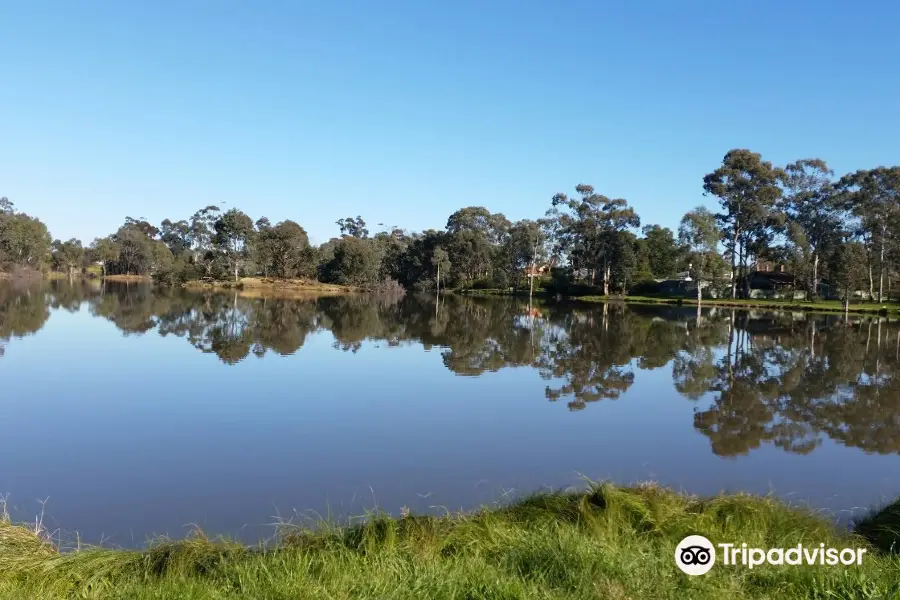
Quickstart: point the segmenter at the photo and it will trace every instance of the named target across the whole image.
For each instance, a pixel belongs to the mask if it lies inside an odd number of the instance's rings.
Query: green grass
[[[768,299],[702,299],[702,306],[709,306],[752,308],[767,308],[783,310],[797,310],[831,312],[844,312],[844,308],[841,302],[837,300],[823,300],[811,301]],[[674,304],[697,305],[696,297],[630,296],[579,296],[571,299],[576,301],[598,303],[613,301],[623,301],[627,303],[644,304]],[[877,313],[884,311],[888,314],[900,314],[900,304],[892,302],[850,303],[849,312],[854,313]]]
[[[582,493],[548,494],[529,497],[510,506],[445,517],[407,516],[396,519],[378,514],[350,528],[323,525],[315,530],[285,528],[274,545],[251,548],[198,535],[182,541],[160,541],[141,551],[86,549],[61,553],[29,528],[0,523],[0,598],[106,598],[129,599],[313,598],[466,599],[692,599],[897,598],[900,593],[900,557],[871,547],[861,566],[764,566],[755,568],[715,566],[709,574],[691,578],[678,571],[673,560],[675,545],[688,534],[701,534],[712,540],[745,542],[758,547],[817,545],[855,547],[870,543],[858,535],[835,527],[828,518],[788,506],[772,498],[732,495],[698,499],[651,486],[624,489],[602,484]],[[879,543],[889,542],[890,527],[881,523]]]

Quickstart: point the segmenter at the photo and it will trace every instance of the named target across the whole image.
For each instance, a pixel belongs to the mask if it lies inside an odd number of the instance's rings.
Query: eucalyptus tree
[[[55,267],[61,271],[64,271],[71,280],[75,272],[83,263],[85,255],[85,249],[80,240],[73,238],[65,242],[59,240],[55,240],[52,245],[52,256]]]
[[[357,238],[367,238],[369,234],[369,230],[366,228],[366,224],[360,215],[356,217],[350,217],[339,219],[336,223],[339,227],[342,235],[346,235]]]
[[[321,266],[322,275],[325,281],[346,285],[364,285],[376,283],[380,272],[381,264],[381,255],[378,247],[372,239],[361,238],[350,235],[345,235],[340,239],[333,242],[330,250],[331,256],[327,263]]]
[[[859,227],[858,231],[868,247],[872,256],[877,255],[878,275],[878,300],[882,302],[884,289],[884,280],[889,241],[900,231],[900,167],[880,167],[869,170],[860,170],[842,177],[837,184],[843,208],[856,218]]]
[[[220,217],[214,224],[215,235],[213,239],[214,245],[222,254],[235,281],[239,281],[239,273],[249,256],[250,246],[255,233],[253,220],[239,209],[231,209]]]
[[[703,206],[699,206],[685,214],[681,220],[679,228],[679,241],[687,250],[691,273],[696,281],[698,307],[702,302],[702,285],[704,281],[714,282],[723,264],[723,260],[718,250],[718,245],[721,235],[717,225],[716,215]]]
[[[114,240],[112,236],[102,238],[96,238],[91,245],[94,255],[101,264],[102,275],[108,275],[108,265],[118,262],[120,255],[120,245]]]
[[[561,192],[553,196],[547,215],[556,238],[555,252],[568,256],[570,265],[576,269],[589,269],[593,283],[597,269],[602,270],[604,295],[608,295],[612,269],[619,243],[618,236],[627,229],[640,227],[640,218],[624,199],[611,199],[595,192],[593,186],[580,184],[575,188],[579,198],[570,198]]]
[[[191,225],[185,220],[181,220],[174,222],[169,219],[161,221],[159,237],[168,247],[174,256],[180,257],[186,252],[190,250],[192,245],[191,234]]]
[[[679,249],[674,235],[671,229],[654,224],[644,226],[642,230],[643,236],[643,243],[650,272],[655,278],[669,278],[676,272]]]
[[[502,250],[509,233],[510,221],[501,213],[492,214],[486,207],[470,206],[458,210],[449,216],[446,225],[448,241],[445,248],[447,251],[458,281],[464,285],[476,279],[490,276],[496,270],[495,276],[501,274],[503,269],[500,264],[503,260]]]
[[[288,220],[280,222],[274,226],[270,226],[267,219],[259,219],[257,223],[257,231],[253,244],[253,253],[256,259],[257,267],[261,268],[266,276],[271,274],[277,277],[286,278],[295,277],[300,274],[308,274],[311,266],[310,247],[307,234],[303,227],[293,221]]]
[[[154,261],[154,241],[146,232],[151,230],[142,226],[133,219],[126,219],[126,223],[117,230],[113,237],[115,243],[119,250],[115,268],[120,273],[142,275],[150,272]]]
[[[822,159],[802,159],[785,166],[786,177],[784,184],[785,191],[782,204],[787,220],[785,233],[794,263],[799,267],[811,297],[818,295],[821,262],[841,240],[843,224],[836,202],[832,180],[833,172]]]
[[[38,269],[44,264],[50,253],[52,239],[45,224],[38,219],[21,212],[16,212],[14,204],[5,197],[0,199],[0,268],[4,262],[12,265]]]
[[[763,250],[771,243],[779,223],[777,204],[782,195],[781,185],[786,178],[786,172],[761,159],[761,155],[746,149],[734,149],[726,153],[719,168],[705,176],[703,182],[704,193],[716,196],[722,209],[717,218],[724,235],[724,246],[730,255],[732,276],[731,293],[732,298],[737,297],[737,283],[742,282],[746,291],[748,269],[751,257]]]
[[[437,246],[434,250],[431,260],[431,263],[435,270],[435,276],[436,294],[440,294],[441,277],[443,272],[445,278],[452,265],[449,259],[449,256],[446,250],[439,246]]]
[[[514,223],[508,228],[508,234],[497,252],[496,266],[514,286],[518,286],[523,277],[527,277],[531,281],[530,288],[530,296],[533,292],[533,281],[539,265],[547,261],[546,235],[540,222],[525,219]]]
[[[444,232],[432,229],[419,233],[414,233],[410,235],[404,252],[398,259],[396,278],[404,287],[430,290],[435,280],[436,268],[434,261],[435,252],[440,248],[444,253],[449,242],[449,236]],[[439,260],[441,267],[440,277],[442,282],[448,282],[452,266],[448,253],[446,262]]]
[[[866,250],[862,244],[852,241],[845,241],[838,245],[830,256],[829,267],[831,284],[843,300],[845,313],[849,310],[849,303],[856,290],[860,289],[866,278]]]
[[[191,249],[195,251],[195,257],[204,257],[206,253],[212,249],[212,245],[215,234],[215,223],[220,218],[221,214],[220,208],[215,205],[209,205],[200,209],[193,214],[188,222],[189,228],[189,240],[191,245]]]

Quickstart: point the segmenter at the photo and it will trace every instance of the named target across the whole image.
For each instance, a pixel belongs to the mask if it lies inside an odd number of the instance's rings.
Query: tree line
[[[0,266],[7,270],[14,268],[52,269],[75,276],[89,265],[100,265],[103,274],[152,275],[158,282],[171,284],[200,279],[238,279],[242,276],[315,279],[322,282],[358,286],[431,290],[449,287],[525,289],[539,272],[557,292],[580,284],[605,295],[628,292],[644,281],[667,279],[687,270],[694,280],[722,288],[732,298],[749,296],[751,275],[759,258],[782,264],[793,277],[792,286],[816,297],[825,282],[842,298],[860,290],[880,301],[888,297],[900,266],[900,167],[879,167],[836,176],[822,159],[804,159],[779,167],[747,149],[733,149],[702,181],[703,194],[718,201],[717,212],[700,206],[685,213],[676,231],[643,221],[626,199],[606,197],[587,184],[576,185],[574,195],[559,193],[551,197],[547,212],[538,218],[513,221],[480,205],[462,208],[451,214],[443,228],[416,232],[382,224],[374,234],[361,216],[338,219],[340,236],[314,247],[301,224],[290,219],[274,223],[264,216],[255,220],[238,208],[225,211],[212,204],[178,220],[166,219],[156,226],[143,218],[127,217],[118,230],[85,246],[79,239],[53,240],[40,220],[15,210],[9,199],[0,200]]]

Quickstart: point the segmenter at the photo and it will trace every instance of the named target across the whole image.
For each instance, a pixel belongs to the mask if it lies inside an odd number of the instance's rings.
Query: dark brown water
[[[46,498],[44,524],[89,541],[138,546],[153,534],[184,535],[191,525],[252,540],[272,532],[269,525],[281,519],[357,515],[376,506],[391,512],[455,510],[495,502],[544,487],[579,485],[584,477],[627,483],[652,479],[699,494],[741,490],[774,494],[831,511],[837,519],[900,494],[900,324],[883,320],[783,313],[711,310],[671,307],[537,305],[507,300],[407,298],[395,302],[366,296],[299,299],[246,298],[236,295],[154,291],[145,286],[48,284],[15,289],[7,283],[0,287],[0,483],[14,517],[33,520]]]

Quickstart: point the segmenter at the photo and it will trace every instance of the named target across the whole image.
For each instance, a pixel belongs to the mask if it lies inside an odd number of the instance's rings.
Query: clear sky
[[[571,192],[578,182],[591,183],[603,194],[629,199],[645,221],[674,227],[684,211],[702,202],[702,176],[715,168],[728,149],[746,146],[778,164],[813,156],[825,159],[838,173],[900,162],[900,3],[894,1],[652,1],[639,2],[487,0],[351,2],[166,0],[10,0],[0,5],[0,193],[47,222],[55,237],[89,240],[114,231],[128,215],[153,220],[185,218],[208,203],[241,208],[253,218],[295,219],[317,243],[337,234],[336,218],[361,214],[375,231],[379,222],[411,229],[440,228],[456,208],[480,204],[513,219],[542,216],[554,192]]]

